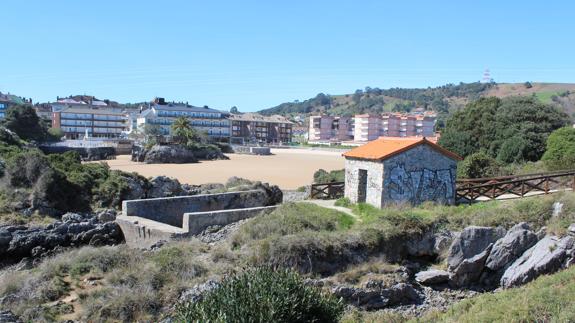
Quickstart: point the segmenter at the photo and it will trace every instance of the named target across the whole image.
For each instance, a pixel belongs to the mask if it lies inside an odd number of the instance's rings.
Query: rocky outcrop
[[[335,296],[343,298],[348,303],[366,310],[376,310],[392,306],[412,304],[417,303],[421,301],[421,297],[417,291],[412,285],[405,283],[399,283],[389,288],[381,289],[373,289],[359,288],[347,286],[337,286],[332,288],[332,292]]]
[[[493,244],[489,244],[487,248],[478,254],[470,258],[466,258],[458,264],[458,266],[451,270],[450,278],[450,282],[453,286],[458,287],[468,286],[478,281],[484,268],[486,260],[492,248]]]
[[[447,271],[434,269],[418,272],[415,276],[416,281],[423,285],[435,285],[440,284],[447,283],[449,279],[449,274]]]
[[[528,282],[543,274],[547,274],[555,272],[568,264],[575,255],[574,239],[571,235],[560,238],[554,236],[547,236],[541,240],[534,246],[528,250],[506,270],[501,279],[501,286],[506,287],[518,286]]]
[[[493,247],[486,262],[486,267],[493,271],[498,271],[504,269],[515,260],[522,255],[525,251],[533,246],[537,241],[537,235],[532,231],[530,229],[527,223],[523,222],[512,227],[504,237],[496,242]]]
[[[154,198],[167,197],[180,196],[184,191],[182,188],[182,186],[177,179],[170,178],[166,176],[157,176],[150,179],[150,188],[147,193],[148,196]]]
[[[499,239],[504,236],[505,230],[501,228],[471,226],[464,229],[460,234],[453,242],[450,248],[447,261],[448,261],[449,270],[454,271],[465,259],[469,259],[483,252],[490,244],[494,243]]]
[[[174,145],[167,146],[155,145],[150,149],[141,153],[144,156],[143,161],[148,164],[153,163],[194,163],[198,161],[193,152],[187,148],[182,146]]]
[[[62,217],[62,221],[59,221],[42,228],[31,228],[24,226],[4,226],[0,227],[0,259],[7,260],[16,261],[24,257],[39,257],[57,248],[73,246],[88,245],[96,246],[117,244],[123,242],[123,236],[118,225],[114,222],[100,222],[96,216],[90,215],[84,215],[73,213],[67,213]]]
[[[0,311],[0,323],[21,323],[22,321],[15,315],[10,311],[2,311],[4,310]]]

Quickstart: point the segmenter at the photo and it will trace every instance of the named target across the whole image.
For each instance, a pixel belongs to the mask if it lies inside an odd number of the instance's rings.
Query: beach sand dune
[[[106,161],[112,169],[138,173],[146,177],[163,175],[176,178],[182,183],[192,184],[217,183],[224,183],[230,177],[235,176],[257,181],[267,182],[276,185],[284,189],[295,189],[302,186],[311,184],[314,172],[321,168],[328,171],[344,168],[344,159],[341,152],[325,151],[302,149],[272,149],[273,156],[260,156],[229,154],[230,160],[205,161],[193,164],[144,164],[130,161],[130,156],[122,155],[115,160]]]

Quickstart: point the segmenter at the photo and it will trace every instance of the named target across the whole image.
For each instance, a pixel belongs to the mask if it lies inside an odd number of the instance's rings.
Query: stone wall
[[[353,203],[358,203],[359,170],[362,169],[367,170],[367,179],[366,202],[377,207],[381,207],[383,202],[382,199],[384,166],[382,162],[376,161],[360,160],[347,158],[345,162],[345,196]]]
[[[384,177],[383,204],[391,202],[402,202],[414,204],[419,204],[425,201],[432,201],[440,203],[455,204],[455,198],[457,161],[448,157],[434,149],[428,145],[419,145],[409,150],[389,158],[384,161],[384,166],[385,172]]]
[[[124,216],[136,216],[156,221],[178,227],[182,227],[184,213],[214,211],[228,209],[235,209],[267,206],[269,201],[266,193],[261,190],[250,190],[252,191],[232,192],[228,193],[173,197],[136,200],[127,200],[122,202],[122,211]]]
[[[184,214],[183,227],[184,230],[188,229],[188,234],[193,235],[201,233],[202,231],[211,226],[218,225],[222,226],[245,219],[253,217],[260,214],[267,214],[276,209],[276,206],[264,206],[262,207],[258,207],[239,209],[224,210],[204,212],[186,213]]]

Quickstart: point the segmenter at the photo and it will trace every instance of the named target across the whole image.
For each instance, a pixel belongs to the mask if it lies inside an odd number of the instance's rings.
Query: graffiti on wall
[[[385,189],[389,191],[389,196],[392,200],[401,201],[409,201],[416,203],[423,201],[430,201],[445,202],[454,199],[454,178],[450,169],[430,170],[425,168],[420,170],[410,171],[406,171],[405,166],[400,163],[391,168],[387,177]]]

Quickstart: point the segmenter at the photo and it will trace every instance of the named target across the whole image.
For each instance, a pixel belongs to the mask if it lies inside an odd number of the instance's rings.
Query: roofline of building
[[[347,156],[345,155],[353,150],[353,149],[349,151],[342,154],[344,158],[363,160],[382,161],[390,158],[396,155],[411,149],[419,145],[424,144],[428,144],[432,148],[445,155],[453,159],[459,160],[463,160],[463,158],[457,154],[452,152],[429,140],[424,137],[420,140],[416,141],[412,144],[397,150],[381,158],[366,158],[351,156]]]

